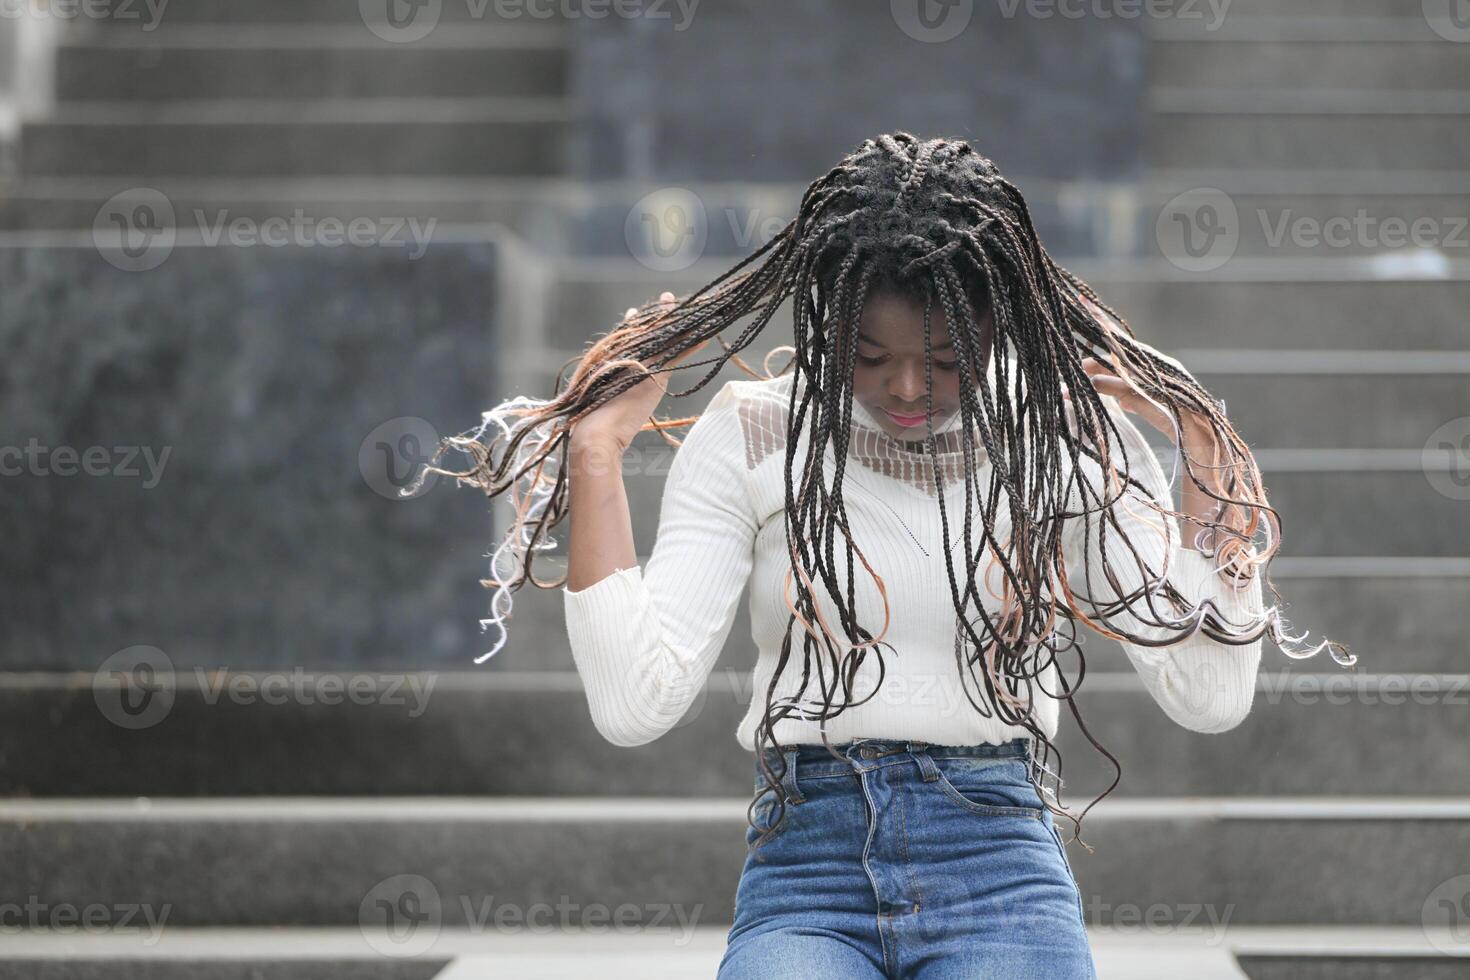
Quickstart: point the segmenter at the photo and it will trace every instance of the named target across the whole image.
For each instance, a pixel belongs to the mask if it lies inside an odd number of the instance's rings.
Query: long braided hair
[[[1290,633],[1277,603],[1248,625],[1230,622],[1207,599],[1197,605],[1150,569],[1113,514],[1129,487],[1139,487],[1115,441],[1122,437],[1082,364],[1095,355],[1182,426],[1188,412],[1204,420],[1215,435],[1216,459],[1197,461],[1179,449],[1189,480],[1220,504],[1215,522],[1169,510],[1198,527],[1194,542],[1236,588],[1262,573],[1281,545],[1280,524],[1250,450],[1225,417],[1224,409],[1179,362],[1144,344],[1090,286],[1054,262],[1038,239],[1023,195],[990,162],[962,140],[929,139],[898,132],[865,141],[805,191],[795,218],[762,247],[704,287],[670,305],[647,303],[589,346],[550,399],[515,397],[486,412],[479,428],[445,440],[426,469],[481,488],[491,498],[508,493],[513,515],[491,561],[492,612],[481,627],[499,626],[503,646],[511,593],[528,581],[543,589],[562,586],[533,576],[534,555],[555,545],[550,532],[567,517],[566,455],[572,426],[599,406],[712,338],[723,352],[676,366],[709,371],[679,398],[703,389],[728,362],[760,378],[740,357],[790,296],[793,300],[792,384],[785,463],[785,522],[795,590],[787,630],[755,737],[758,763],[779,811],[756,845],[773,835],[784,818],[784,753],[774,725],[800,709],[796,698],[772,699],[801,636],[801,693],[816,673],[824,694],[814,717],[823,721],[852,706],[852,678],[871,651],[882,666],[881,639],[858,622],[852,573],[857,547],[847,529],[842,480],[850,435],[857,324],[874,287],[923,298],[926,366],[930,356],[930,311],[942,307],[962,374],[979,382],[961,385],[958,453],[962,455],[964,568],[946,564],[957,619],[956,664],[975,710],[1028,731],[1037,755],[1031,779],[1049,810],[1072,819],[1080,837],[1081,817],[1051,804],[1039,783],[1042,771],[1061,777],[1061,755],[1030,711],[1036,692],[1065,701],[1083,734],[1117,770],[1113,782],[1081,815],[1118,786],[1122,766],[1089,732],[1073,697],[1086,671],[1075,623],[1112,638],[1157,648],[1200,634],[1236,646],[1267,636],[1288,656],[1305,659],[1326,650],[1348,668],[1357,659],[1332,639],[1310,646]],[[1134,561],[1149,586],[1102,605],[1073,590],[1062,559],[1062,518],[1081,517],[1089,541],[1095,516],[1104,566],[1115,580],[1106,544],[1107,526],[1119,529],[1112,557]],[[973,535],[977,436],[992,462],[979,542]],[[982,560],[1003,576],[1003,609],[992,618],[979,593]],[[927,445],[945,541],[952,540],[932,421]],[[840,637],[817,611],[813,585],[819,578],[839,613]],[[1067,480],[1086,458],[1097,465],[1107,487]],[[678,446],[668,433],[696,419],[652,419],[643,428]],[[1151,628],[1150,636],[1132,634],[1110,622],[1122,610]],[[443,469],[438,460],[451,449],[469,456],[466,470]],[[830,444],[837,470],[829,487],[819,459]],[[833,552],[839,532],[847,552],[846,575],[839,575]],[[1011,520],[1004,540],[998,539],[995,518],[1003,505]],[[1053,667],[1058,691],[1045,690],[1040,677]],[[1076,656],[1074,681],[1060,665],[1067,653]],[[722,335],[747,316],[751,321],[731,340]],[[861,563],[882,590],[881,575],[863,557]],[[796,458],[805,426],[806,460]],[[1067,417],[1065,385],[1076,423]],[[767,765],[768,746],[781,768]],[[979,329],[988,312],[994,329]]]

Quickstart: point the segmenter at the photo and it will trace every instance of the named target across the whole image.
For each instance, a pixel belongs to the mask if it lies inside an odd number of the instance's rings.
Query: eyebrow
[[[880,348],[887,349],[884,345],[859,332],[858,336],[860,340]],[[952,338],[943,343],[932,347],[932,350],[947,350],[952,348],[953,345]]]

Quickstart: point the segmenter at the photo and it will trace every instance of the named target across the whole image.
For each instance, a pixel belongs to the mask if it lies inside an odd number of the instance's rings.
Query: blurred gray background
[[[1088,816],[1092,852],[1069,846],[1104,976],[1430,977],[1470,974],[1470,764],[1463,651],[1470,570],[1470,262],[1470,7],[1461,0],[1159,0],[540,2],[536,0],[0,0],[0,858],[8,869],[0,906],[22,909],[0,976],[583,976],[712,976],[730,920],[753,762],[734,740],[755,655],[743,609],[705,693],[678,728],[646,747],[612,747],[593,730],[567,647],[560,590],[518,592],[508,643],[488,662],[486,554],[499,518],[482,494],[442,478],[402,497],[432,446],[511,394],[549,396],[556,371],[633,304],[706,284],[790,221],[804,188],[864,139],[894,130],[966,138],[1023,190],[1046,248],[1219,395],[1256,453],[1287,537],[1272,576],[1295,628],[1350,644],[1357,672],[1265,647],[1256,707],[1242,727],[1215,736],[1185,732],[1157,710],[1115,644],[1090,636],[1083,717],[1125,768],[1121,787]],[[641,436],[625,466],[640,554],[652,547],[669,448]],[[1079,809],[1109,784],[1113,771],[1064,719],[1065,803]],[[639,908],[629,929],[597,932],[598,909]],[[663,412],[693,415],[735,368]],[[562,900],[549,931],[525,926],[526,910]],[[95,928],[65,932],[65,908],[98,909]],[[753,353],[791,341],[784,309]],[[487,902],[520,912],[520,927],[485,921]],[[168,920],[153,944],[129,906]],[[689,922],[689,942],[651,910]]]

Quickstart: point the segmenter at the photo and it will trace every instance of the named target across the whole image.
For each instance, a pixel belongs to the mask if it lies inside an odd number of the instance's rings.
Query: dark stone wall
[[[7,475],[0,475],[0,669],[95,668],[112,653],[138,644],[159,647],[178,666],[466,666],[488,647],[478,628],[491,517],[483,495],[440,480],[418,498],[393,499],[386,457],[404,478],[435,429],[454,432],[478,419],[494,392],[496,247],[490,243],[433,244],[415,261],[399,249],[364,247],[177,247],[157,269],[133,273],[114,268],[92,247],[0,247],[0,450]]]
[[[864,139],[901,128],[921,137],[964,137],[1012,178],[1128,180],[1142,174],[1146,37],[1144,19],[1027,15],[1046,6],[988,0],[860,0],[723,0],[698,4],[688,18],[672,3],[650,7],[664,16],[575,20],[574,96],[581,130],[574,171],[589,179],[813,181]]]

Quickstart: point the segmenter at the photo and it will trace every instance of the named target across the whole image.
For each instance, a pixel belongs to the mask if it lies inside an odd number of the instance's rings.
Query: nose
[[[925,378],[922,363],[906,361],[897,367],[890,379],[889,390],[890,397],[896,401],[909,406],[923,405],[926,388]]]

